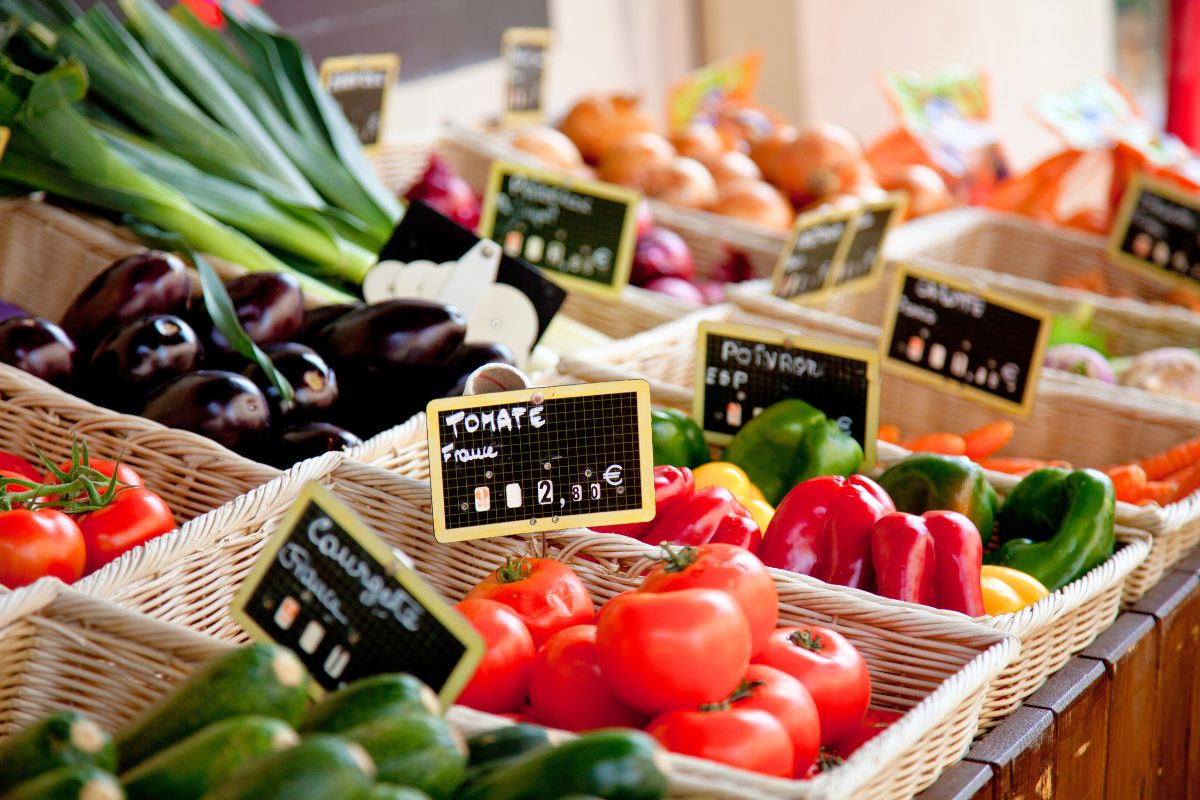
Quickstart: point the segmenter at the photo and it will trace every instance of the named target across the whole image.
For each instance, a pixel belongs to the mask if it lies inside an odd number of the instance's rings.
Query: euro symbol
[[[612,486],[618,486],[623,483],[622,468],[619,464],[615,464],[609,466],[605,471],[602,476],[607,483]]]

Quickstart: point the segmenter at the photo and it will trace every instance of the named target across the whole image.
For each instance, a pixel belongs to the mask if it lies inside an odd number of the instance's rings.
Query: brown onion
[[[914,164],[890,172],[890,174],[880,176],[883,188],[892,191],[905,191],[908,195],[908,204],[905,219],[915,218],[947,209],[953,204],[953,199],[944,181],[936,171],[924,165]]]
[[[671,143],[676,149],[679,155],[689,157],[704,162],[721,154],[727,149],[724,141],[713,126],[707,123],[699,122],[692,122],[679,132],[671,136]]]
[[[794,211],[785,197],[774,187],[760,180],[744,180],[739,182],[729,183],[722,187],[719,200],[712,210],[716,213],[753,222],[777,230],[788,230],[794,221]]]
[[[661,136],[654,133],[643,132],[633,134],[614,144],[605,154],[598,165],[597,173],[600,180],[640,189],[644,189],[652,173],[669,165],[675,156],[674,148]]]
[[[798,133],[794,127],[785,125],[777,128],[767,136],[752,143],[749,152],[749,156],[758,167],[764,178],[774,184],[778,185],[778,168],[779,156],[784,148],[796,140]]]
[[[669,203],[694,208],[708,208],[716,203],[718,195],[716,184],[708,170],[699,162],[694,159],[683,157],[676,157],[670,164],[652,173],[645,190],[650,196]]]
[[[620,140],[634,133],[654,131],[656,127],[652,119],[638,108],[640,97],[625,95],[595,95],[580,100],[568,113],[558,128],[576,145],[584,159],[590,163],[597,163],[607,149]]]
[[[746,154],[735,151],[729,151],[720,154],[714,158],[703,161],[720,189],[726,184],[748,180],[762,180],[762,175],[757,165]]]
[[[775,167],[777,171],[775,183],[799,205],[807,204],[818,197],[846,192],[858,182],[865,163],[862,149],[855,137],[847,129],[828,123],[816,123],[800,131],[794,141],[786,145],[779,151]]]
[[[510,141],[513,146],[537,157],[549,165],[564,170],[574,172],[578,171],[584,167],[582,156],[572,141],[558,130],[546,127],[531,127],[517,132]]]

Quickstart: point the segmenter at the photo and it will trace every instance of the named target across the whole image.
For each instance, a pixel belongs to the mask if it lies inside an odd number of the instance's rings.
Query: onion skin
[[[560,124],[559,130],[570,138],[586,161],[591,164],[596,164],[611,146],[630,135],[641,132],[654,132],[656,127],[651,117],[639,109],[640,98],[635,95],[595,95],[584,98],[574,105]]]
[[[711,124],[700,122],[693,122],[671,137],[671,143],[675,148],[679,155],[695,159],[704,162],[709,159],[714,158],[727,150],[726,143]]]
[[[509,142],[515,147],[537,157],[550,166],[570,172],[578,172],[584,167],[583,158],[572,141],[558,130],[546,127],[535,127],[518,131]]]
[[[668,277],[690,280],[696,275],[692,253],[683,238],[673,231],[661,228],[653,228],[647,235],[639,240],[635,249],[630,281],[633,285],[644,286],[657,278]]]
[[[905,214],[905,219],[916,218],[948,209],[955,203],[945,182],[935,170],[921,164],[911,164],[879,174],[881,186],[888,191],[905,191],[908,196],[908,204]]]
[[[662,137],[657,134],[643,132],[626,137],[611,147],[600,161],[596,171],[599,180],[639,189],[644,189],[655,172],[671,164],[675,157],[674,148]]]
[[[782,147],[775,162],[776,184],[799,206],[807,205],[819,197],[847,192],[859,182],[860,176],[867,168],[862,149],[856,138],[847,129],[828,123],[816,123],[801,130],[794,141]]]
[[[758,167],[763,177],[772,184],[779,185],[779,158],[784,148],[796,140],[798,133],[797,129],[791,126],[781,126],[766,137],[750,145],[749,156]]]
[[[716,213],[752,222],[774,230],[785,231],[791,228],[795,216],[792,207],[779,191],[765,182],[756,180],[748,180],[727,185],[722,191],[718,202],[712,209]]]
[[[726,151],[713,158],[703,161],[713,177],[718,187],[719,192],[723,192],[726,185],[746,180],[763,180],[761,171],[752,159],[745,154],[737,151]]]
[[[667,166],[652,173],[645,190],[650,196],[668,203],[691,208],[704,209],[711,208],[718,200],[717,186],[712,176],[702,164],[694,159],[683,157],[677,157]]]
[[[667,295],[679,300],[698,306],[707,304],[707,300],[703,291],[696,285],[680,278],[670,277],[660,277],[647,284],[644,288]]]
[[[1048,348],[1045,355],[1044,364],[1047,368],[1056,369],[1091,378],[1110,384],[1117,382],[1110,364],[1104,356],[1092,348],[1081,344],[1061,344]]]

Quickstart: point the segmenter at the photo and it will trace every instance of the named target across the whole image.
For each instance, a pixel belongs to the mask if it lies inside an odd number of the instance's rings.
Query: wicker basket
[[[431,535],[429,486],[333,454],[302,464],[268,484],[90,577],[83,588],[130,609],[225,640],[244,641],[246,637],[228,613],[229,602],[269,535],[307,481],[319,480],[349,505],[390,544],[406,552],[429,582],[447,598],[458,599],[515,549],[570,560],[598,602],[634,586],[654,549],[624,537],[572,530],[529,538],[494,539],[448,545],[438,544]],[[954,615],[925,613],[868,598],[849,598],[816,582],[779,581],[783,622],[818,622],[836,627],[859,647],[872,669],[874,702],[879,706],[912,712],[837,771],[809,783],[766,779],[691,759],[675,759],[675,789],[681,796],[732,797],[907,797],[930,784],[941,770],[960,757],[974,734],[986,686],[1015,654],[1016,639],[972,624]],[[471,731],[507,724],[489,715],[459,712]]]

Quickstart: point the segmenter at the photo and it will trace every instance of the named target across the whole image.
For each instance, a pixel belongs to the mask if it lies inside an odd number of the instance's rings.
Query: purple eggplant
[[[325,306],[319,306],[305,311],[303,323],[298,334],[294,337],[294,341],[311,345],[316,339],[321,330],[334,321],[351,312],[365,307],[363,303],[345,303]]]
[[[184,263],[172,254],[156,251],[147,251],[117,261],[93,279],[75,299],[64,315],[61,325],[77,346],[81,361],[87,359],[98,342],[111,331],[131,320],[149,314],[164,314],[183,315],[188,309],[191,286]]]
[[[112,332],[98,344],[91,357],[83,383],[91,399],[122,411],[136,408],[149,392],[170,380],[200,368],[203,357],[203,348],[196,333],[182,318],[173,315],[155,314],[134,320]]]
[[[24,316],[10,318],[0,323],[0,361],[18,368],[61,388],[68,388],[71,382],[76,352],[76,346],[64,330],[49,320],[40,317]]]
[[[297,462],[333,451],[343,450],[361,444],[361,439],[351,432],[328,422],[307,422],[285,429],[272,445],[266,457],[267,462],[281,469],[287,469]]]
[[[252,273],[224,283],[243,329],[252,341],[261,346],[266,344],[291,341],[300,330],[304,317],[304,297],[298,281],[289,275],[278,273]],[[203,303],[197,303],[197,307],[189,320],[200,335],[210,356],[210,363],[221,365],[241,362],[241,357],[234,352],[225,336],[215,327]]]
[[[471,343],[461,345],[448,365],[446,372],[453,380],[452,386],[445,392],[445,396],[450,397],[461,396],[465,390],[467,378],[478,368],[491,363],[499,363],[515,366],[515,358],[510,348],[506,345],[498,343]]]
[[[265,345],[264,351],[275,367],[291,385],[294,391],[293,401],[288,408],[282,407],[280,394],[257,364],[251,364],[244,369],[243,374],[251,379],[264,393],[271,407],[273,424],[280,427],[319,417],[333,406],[338,397],[338,386],[336,376],[319,354],[307,346],[296,343]]]
[[[213,370],[201,370],[177,377],[150,393],[140,411],[141,415],[171,427],[187,430],[203,435],[236,452],[252,458],[259,457],[268,440],[270,431],[270,412],[267,400],[260,389],[249,379],[235,373]]]

